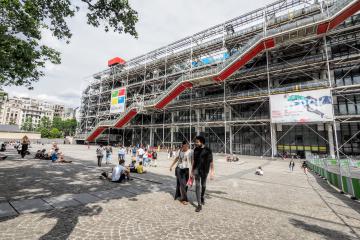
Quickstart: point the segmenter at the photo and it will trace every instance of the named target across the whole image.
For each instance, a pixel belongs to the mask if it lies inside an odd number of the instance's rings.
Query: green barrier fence
[[[332,185],[336,187],[342,191],[349,194],[354,198],[359,199],[360,197],[360,161],[356,160],[348,159],[339,159],[341,160],[333,159],[313,159],[307,161],[309,168],[314,172],[325,178]]]

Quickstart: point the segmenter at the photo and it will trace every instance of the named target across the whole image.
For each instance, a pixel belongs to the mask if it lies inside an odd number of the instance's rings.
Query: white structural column
[[[230,154],[233,154],[233,130],[232,132],[233,126],[231,125],[229,125],[229,148]],[[229,107],[229,120],[231,123],[232,119],[232,109],[233,108]]]
[[[271,144],[272,152],[272,156],[276,156],[277,154],[277,127],[275,123],[270,123],[271,125],[270,129],[271,133],[270,135],[271,137]]]
[[[230,126],[227,122],[227,120],[231,113],[230,114],[231,109],[226,103],[224,99],[224,131],[225,129],[224,136],[224,145],[225,154],[229,152],[229,150],[231,154],[232,151],[231,150],[232,150],[230,146],[230,149],[227,145],[228,141],[231,146],[231,140],[229,142],[228,140],[228,138],[231,139],[231,133],[230,134],[231,124]],[[229,131],[230,136],[227,134]]]
[[[175,125],[174,127],[172,123],[171,125],[170,134],[171,148],[173,148],[174,137],[175,127]],[[171,112],[171,122],[174,123],[174,112]]]
[[[196,129],[196,134],[197,136],[200,135],[201,130],[200,127],[200,109],[195,109],[196,118],[197,122]]]
[[[150,147],[153,147],[154,143],[154,128],[152,127],[150,127],[149,131],[150,129],[150,133],[149,142]],[[153,123],[153,114],[151,114],[151,126]]]
[[[333,131],[332,124],[328,123],[325,125],[327,126],[328,138],[329,147],[330,153],[331,158],[335,158],[335,149],[334,142]]]

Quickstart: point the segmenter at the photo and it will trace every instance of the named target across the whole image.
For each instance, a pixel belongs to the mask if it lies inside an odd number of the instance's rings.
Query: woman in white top
[[[176,163],[175,175],[177,178],[177,184],[175,196],[174,195],[175,200],[179,199],[182,204],[186,205],[188,204],[187,191],[187,182],[189,178],[189,169],[191,166],[192,156],[192,152],[188,145],[187,141],[183,141],[181,149],[176,153],[175,158],[173,162],[170,167],[171,172],[173,167]]]

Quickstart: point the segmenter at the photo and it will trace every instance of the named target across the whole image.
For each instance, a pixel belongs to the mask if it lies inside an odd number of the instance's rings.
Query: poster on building
[[[321,90],[316,90],[283,94],[272,95],[270,96],[271,112],[271,118],[273,123],[296,123],[319,122],[324,122],[333,121],[332,96],[331,98],[330,89],[323,89]]]
[[[125,111],[126,93],[126,88],[124,87],[122,88],[120,88],[112,90],[111,95],[111,100],[110,113],[121,113]]]

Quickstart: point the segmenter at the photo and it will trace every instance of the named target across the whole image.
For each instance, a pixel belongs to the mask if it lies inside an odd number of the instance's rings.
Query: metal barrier
[[[324,178],[332,185],[341,190],[342,192],[350,194],[354,199],[360,199],[360,160],[348,159],[330,159],[326,158],[324,159],[317,159],[307,160],[308,165],[310,169]]]

